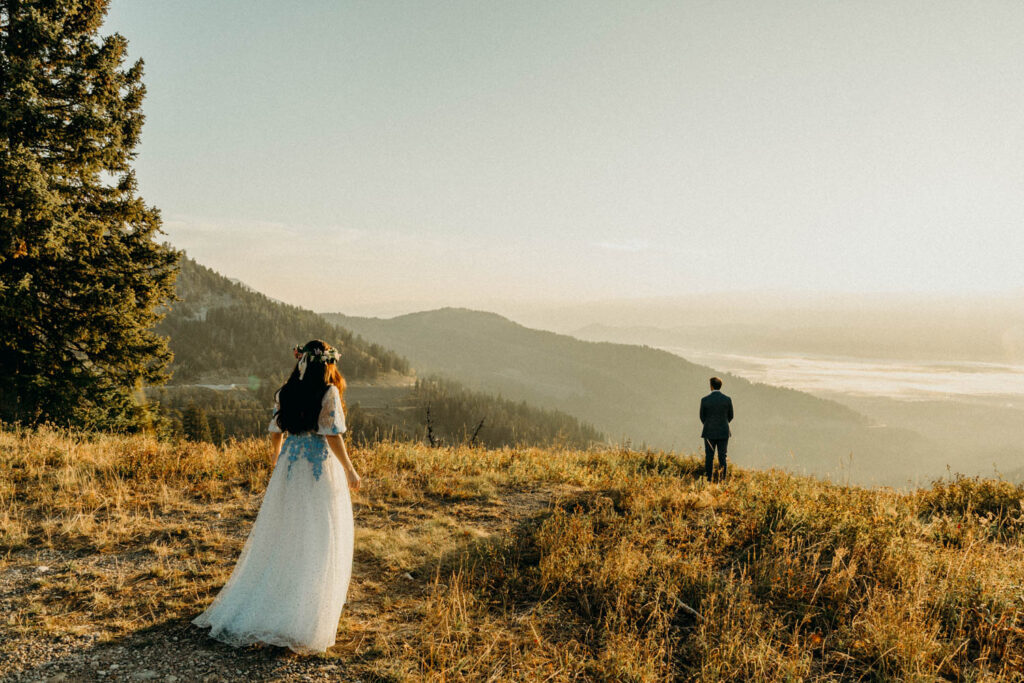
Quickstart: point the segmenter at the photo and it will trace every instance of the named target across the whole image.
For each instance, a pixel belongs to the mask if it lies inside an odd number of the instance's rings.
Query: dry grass
[[[443,581],[432,596],[417,673],[444,678],[537,678],[538,672],[552,672],[557,679],[650,681],[689,678],[704,680],[889,679],[1020,680],[1024,669],[1024,575],[1022,489],[1004,483],[959,479],[916,494],[850,489],[776,473],[745,473],[723,486],[703,486],[671,474],[628,473],[614,489],[590,494],[555,509],[467,563],[470,568]]]
[[[739,472],[724,485],[704,485],[697,461],[659,452],[433,449],[411,444],[381,444],[354,454],[368,484],[356,498],[358,531],[354,590],[330,656],[348,663],[351,675],[380,680],[593,680],[896,679],[1003,680],[1024,678],[1024,489],[1003,482],[957,479],[914,494],[843,487],[774,472]],[[96,631],[109,640],[196,614],[225,580],[253,518],[270,468],[263,441],[240,442],[221,449],[206,445],[162,443],[146,437],[93,437],[55,432],[24,433],[0,430],[0,577],[0,638],[41,641],[68,632]]]

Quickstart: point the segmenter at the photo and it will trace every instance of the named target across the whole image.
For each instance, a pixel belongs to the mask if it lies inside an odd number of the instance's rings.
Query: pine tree
[[[194,442],[212,442],[212,437],[209,422],[205,411],[194,403],[190,403],[183,413],[182,418],[182,424],[184,433],[187,439]]]
[[[218,417],[210,415],[207,419],[210,435],[210,441],[215,444],[222,445],[225,439],[225,427]]]
[[[160,227],[159,211],[142,202],[131,166],[142,123],[142,59],[125,69],[127,42],[121,35],[98,36],[109,0],[0,0],[0,331],[0,420],[36,424],[47,421],[68,425],[120,429],[137,428],[146,416],[138,396],[141,385],[164,382],[170,357],[165,340],[152,331],[162,307],[172,299],[179,255],[167,245],[155,243]]]

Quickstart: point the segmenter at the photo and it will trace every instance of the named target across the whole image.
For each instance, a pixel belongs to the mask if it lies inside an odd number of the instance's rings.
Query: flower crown
[[[293,352],[296,359],[300,359],[304,356],[307,361],[317,361],[326,364],[331,364],[336,363],[340,359],[341,355],[335,348],[316,349],[308,350],[302,345],[297,345],[293,347]]]

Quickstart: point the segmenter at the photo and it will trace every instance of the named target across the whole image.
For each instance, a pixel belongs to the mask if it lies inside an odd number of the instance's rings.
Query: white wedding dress
[[[262,643],[286,647],[301,653],[322,652],[335,643],[338,624],[350,580],[354,539],[354,524],[346,472],[326,443],[325,435],[342,434],[346,429],[340,394],[332,384],[324,394],[317,432],[287,435],[268,484],[257,517],[232,574],[209,608],[192,621],[200,627],[211,627],[210,636],[234,646]],[[273,418],[268,431],[281,432]],[[274,417],[280,408],[275,404]]]

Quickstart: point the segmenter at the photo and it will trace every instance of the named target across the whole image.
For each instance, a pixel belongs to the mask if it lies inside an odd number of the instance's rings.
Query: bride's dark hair
[[[298,361],[287,381],[278,392],[278,397],[280,409],[276,418],[278,426],[284,431],[293,434],[316,430],[324,394],[330,385],[337,386],[340,394],[344,395],[346,384],[335,362],[324,362],[323,356],[316,353],[331,350],[330,346],[321,340],[312,340],[296,351],[297,355],[307,354],[307,366],[301,379]]]

